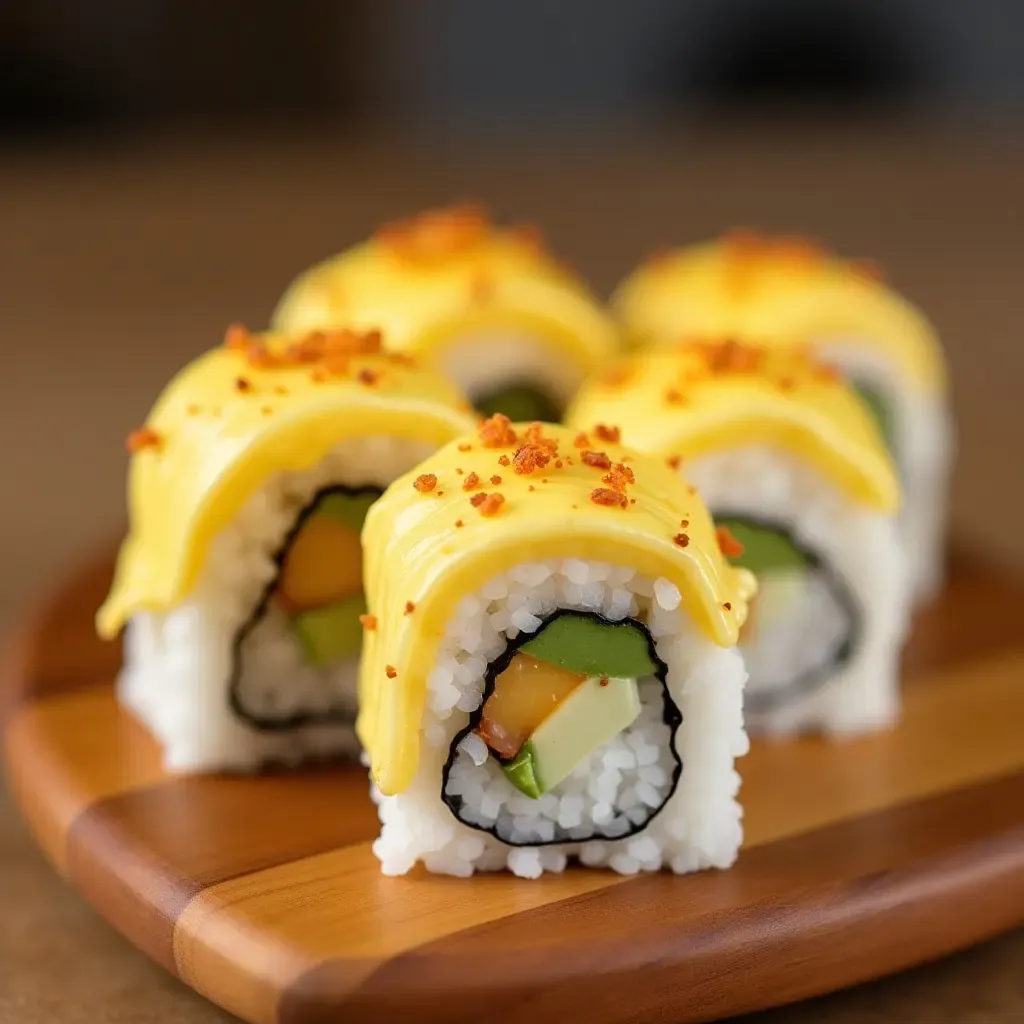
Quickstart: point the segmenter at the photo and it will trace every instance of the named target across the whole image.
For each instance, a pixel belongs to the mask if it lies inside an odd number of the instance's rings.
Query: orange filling
[[[573,672],[521,653],[514,656],[508,667],[496,678],[494,690],[485,704],[478,732],[490,748],[501,757],[506,759],[514,757],[535,729],[588,677],[584,674]]]
[[[330,605],[360,592],[362,588],[362,554],[358,532],[330,515],[314,515],[305,522],[287,554],[281,573],[278,588],[278,597],[283,606],[291,612],[300,612]]]

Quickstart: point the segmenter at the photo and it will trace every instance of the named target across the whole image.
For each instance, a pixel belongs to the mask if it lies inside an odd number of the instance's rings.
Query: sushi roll
[[[696,344],[638,354],[583,388],[568,414],[570,424],[581,430],[596,422],[617,422],[626,443],[663,460],[696,485],[721,530],[726,556],[758,576],[758,591],[739,642],[749,674],[745,698],[746,723],[752,730],[785,733],[796,731],[859,732],[888,726],[898,716],[898,660],[907,625],[908,582],[897,522],[899,488],[892,462],[871,416],[837,372],[803,352],[729,342]]]
[[[389,483],[474,422],[467,403],[444,378],[382,350],[378,332],[255,336],[233,327],[222,346],[196,359],[170,382],[143,427],[130,435],[130,532],[122,547],[111,592],[97,616],[98,632],[111,639],[127,624],[119,698],[161,741],[166,768],[176,771],[249,770],[265,763],[358,752],[354,726],[364,603],[359,535],[366,510]]]
[[[484,416],[500,411],[517,420],[556,420],[585,375],[602,365],[617,351],[617,331],[600,304],[579,279],[548,252],[534,227],[497,228],[479,207],[466,205],[426,211],[403,221],[385,224],[367,241],[304,272],[287,290],[274,313],[273,322],[280,329],[308,329],[329,326],[381,327],[392,349],[431,359],[466,392]]]
[[[569,856],[627,874],[666,867],[678,872],[731,865],[742,837],[734,760],[748,749],[742,718],[743,662],[735,647],[755,580],[722,559],[712,521],[692,489],[660,461],[629,453],[609,433],[584,439],[559,426],[514,425],[499,414],[393,483],[368,515],[363,534],[370,619],[360,677],[359,734],[368,752],[383,829],[373,848],[386,875],[405,874],[420,860],[429,871],[463,876],[505,868],[524,878],[564,869]]]
[[[731,337],[760,344],[811,345],[821,357],[837,366],[867,402],[896,461],[903,488],[902,537],[908,553],[913,590],[918,602],[934,596],[942,582],[948,486],[953,453],[953,435],[944,358],[934,330],[920,311],[883,283],[874,264],[840,259],[802,239],[764,237],[749,232],[731,232],[715,242],[669,252],[650,259],[620,285],[612,302],[633,345],[671,345],[682,339]]]

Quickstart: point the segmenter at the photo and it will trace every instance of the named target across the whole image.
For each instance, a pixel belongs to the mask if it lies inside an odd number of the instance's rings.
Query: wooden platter
[[[1024,920],[1024,588],[970,557],[958,556],[946,594],[918,620],[905,659],[906,718],[889,734],[829,744],[816,739],[756,744],[742,763],[747,845],[734,869],[691,876],[650,875],[629,879],[579,868],[532,883],[506,875],[460,880],[417,874],[401,879],[382,878],[369,848],[377,825],[362,770],[343,767],[245,777],[173,778],[161,772],[156,744],[113,700],[119,650],[94,639],[91,619],[110,579],[109,557],[75,574],[19,636],[0,688],[0,726],[9,781],[38,840],[54,864],[116,928],[193,988],[251,1022],[385,1021],[560,1021],[702,1021],[799,999],[894,971],[981,940]]]

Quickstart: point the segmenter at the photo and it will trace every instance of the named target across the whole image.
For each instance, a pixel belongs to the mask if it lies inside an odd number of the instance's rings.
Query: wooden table
[[[2,507],[0,611],[7,623],[29,594],[49,586],[74,557],[102,542],[122,521],[123,436],[142,419],[161,384],[185,359],[216,342],[229,319],[260,325],[291,272],[359,236],[381,218],[455,196],[482,195],[504,216],[541,222],[558,248],[604,290],[644,251],[679,238],[696,238],[733,223],[813,232],[852,254],[876,256],[938,322],[953,364],[962,458],[954,492],[955,527],[969,542],[1024,567],[1024,534],[1009,527],[1024,516],[1024,490],[1017,444],[1024,435],[1024,347],[1017,341],[1024,249],[1017,224],[1024,191],[1024,146],[997,140],[881,128],[837,134],[804,128],[771,133],[753,128],[737,132],[518,147],[366,146],[331,139],[177,140],[100,156],[29,156],[0,162],[0,330],[5,358],[0,395],[0,445],[10,487]],[[166,977],[99,921],[41,862],[4,796],[0,799],[0,1021],[204,1021],[227,1019]],[[1011,1020],[1024,1016],[1024,936],[1016,934],[942,964],[758,1020]]]

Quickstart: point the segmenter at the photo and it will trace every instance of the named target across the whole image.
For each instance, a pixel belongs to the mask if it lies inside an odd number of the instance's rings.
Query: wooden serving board
[[[578,869],[528,882],[506,874],[462,880],[418,874],[384,879],[369,848],[377,823],[362,770],[352,767],[240,777],[169,777],[161,771],[156,743],[113,700],[119,652],[94,638],[91,619],[110,578],[107,558],[73,577],[21,635],[0,691],[0,723],[10,783],[37,838],[55,865],[105,917],[147,953],[204,995],[252,1022],[385,1021],[562,1021],[700,1021],[811,996],[933,958],[1024,922],[1024,589],[974,561],[958,557],[946,595],[918,621],[905,659],[906,711],[902,726],[883,736],[829,743],[814,739],[756,744],[742,763],[747,845],[733,870],[680,877],[663,874],[626,879],[609,872]]]

